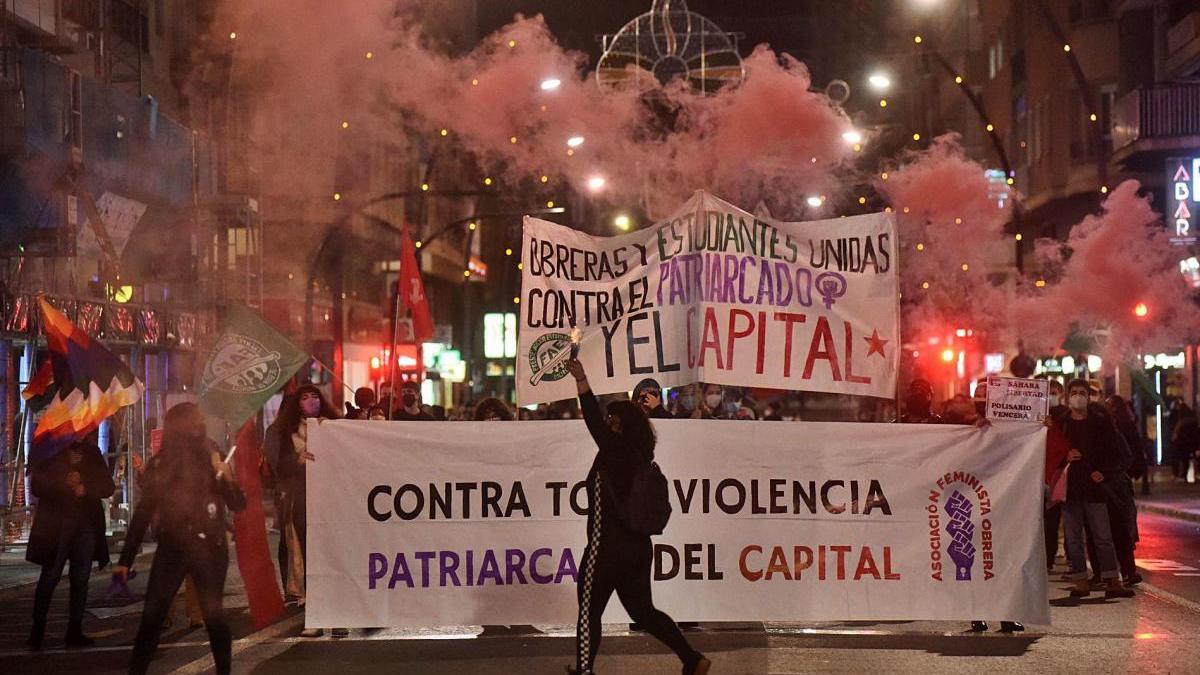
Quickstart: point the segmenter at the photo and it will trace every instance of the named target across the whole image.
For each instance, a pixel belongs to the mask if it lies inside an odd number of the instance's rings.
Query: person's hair
[[[621,429],[620,434],[624,440],[639,451],[646,459],[653,460],[657,440],[655,432],[649,418],[640,406],[630,401],[615,401],[608,404],[607,410],[608,414],[616,417],[620,424]]]
[[[446,421],[447,417],[447,412],[444,406],[440,405],[432,405],[430,408],[430,413],[435,421]]]
[[[1071,379],[1063,391],[1069,395],[1072,389],[1077,388],[1082,388],[1090,397],[1091,391],[1091,385],[1087,380],[1080,378]]]
[[[290,439],[291,435],[298,430],[302,417],[300,406],[300,400],[303,394],[308,393],[316,394],[321,402],[320,418],[333,419],[340,417],[337,411],[320,390],[316,386],[309,384],[303,384],[289,397],[285,397],[282,403],[278,414],[277,423],[279,429],[285,439]]]
[[[354,391],[354,402],[357,407],[365,409],[371,407],[376,401],[376,395],[374,390],[369,387],[360,387]]]
[[[157,475],[163,490],[161,513],[177,515],[194,513],[209,494],[213,475],[210,453],[216,447],[203,435],[193,435],[189,426],[194,416],[202,416],[200,409],[195,403],[185,402],[176,405],[169,409],[164,418],[162,447],[157,457]]]
[[[512,412],[506,404],[497,398],[492,397],[484,399],[477,404],[474,411],[474,420],[479,421],[483,421],[487,419],[490,414],[494,414],[503,421],[511,421],[513,418]]]

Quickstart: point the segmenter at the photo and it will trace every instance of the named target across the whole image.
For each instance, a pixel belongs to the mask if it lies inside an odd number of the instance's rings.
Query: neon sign
[[[1167,160],[1167,183],[1168,189],[1167,202],[1168,228],[1172,244],[1180,246],[1189,246],[1196,243],[1198,222],[1195,216],[1200,209],[1200,158],[1178,158]]]

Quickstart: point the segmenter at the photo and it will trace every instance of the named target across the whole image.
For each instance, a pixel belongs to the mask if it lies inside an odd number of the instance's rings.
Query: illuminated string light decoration
[[[513,252],[514,251],[510,248],[506,248],[505,253],[506,256],[511,256]]]
[[[539,181],[544,184],[549,182],[549,177],[546,175],[541,175]]]
[[[441,128],[439,134],[444,137],[449,135],[448,129],[444,128]]]
[[[549,208],[554,208],[555,204],[556,203],[552,200],[546,202],[546,207]]]
[[[473,221],[471,222],[470,222],[468,226],[470,231],[475,231],[477,228],[477,223]]]
[[[962,271],[965,272],[969,271],[969,264],[964,262],[961,266]]]
[[[337,192],[336,191],[333,195],[333,199],[336,201],[340,201],[342,197],[341,193]]]
[[[890,175],[886,172],[882,172],[881,175],[881,179],[885,181],[888,180],[889,176]]]
[[[914,43],[916,44],[920,44],[924,41],[923,40],[922,36],[918,35],[914,36]]]
[[[930,288],[930,283],[927,281],[922,283],[922,289],[927,290]]]
[[[882,108],[886,108],[889,102],[885,99],[881,99],[879,102],[879,106]]]
[[[513,304],[519,304],[520,302],[520,297],[518,296],[514,296],[513,299]]]
[[[369,51],[367,51],[364,56],[368,60],[372,59],[373,57],[373,52]]]
[[[230,32],[229,37],[230,40],[235,40],[238,36],[239,35],[235,32]]]
[[[920,133],[913,133],[912,136],[913,141],[920,141],[921,137]]]
[[[479,85],[479,81],[476,77],[471,80],[471,85],[473,86],[477,86]]]
[[[956,84],[962,84],[963,82],[963,77],[960,75],[956,75],[954,80]]]
[[[418,240],[414,242],[414,244],[416,248],[421,248],[423,244],[422,241]]]
[[[1070,52],[1072,47],[1068,44],[1064,44],[1063,47],[1063,51],[1066,52]]]
[[[1110,191],[1109,190],[1107,186],[1102,186],[1100,190],[1101,194],[1106,194]]]
[[[858,203],[861,205],[865,205],[867,200],[866,201],[866,197],[862,196],[861,195],[858,199]]]
[[[1039,279],[1035,281],[1035,286],[1038,288],[1044,288],[1047,284],[1047,282],[1043,279]]]
[[[701,93],[712,93],[728,86],[737,86],[744,78],[745,72],[735,36],[722,30],[710,20],[688,10],[685,0],[653,0],[650,11],[636,17],[614,34],[602,37],[603,52],[596,69],[597,80],[601,87],[609,89],[632,87],[639,91],[651,84],[665,85],[677,79],[683,79]]]
[[[512,39],[510,39],[507,44],[507,45],[511,50],[511,48],[515,48],[517,44],[516,40]]]
[[[518,138],[515,136],[510,136],[509,140],[511,144],[515,144],[518,142]]]
[[[1135,306],[1133,310],[1134,315],[1139,319],[1147,317],[1149,313],[1149,308],[1147,304],[1143,302],[1138,302]]]
[[[989,133],[994,131],[994,125],[990,123],[986,125],[986,129]]]
[[[916,250],[920,252],[925,250],[925,246],[924,243],[918,243],[916,246]]]
[[[350,128],[349,127],[349,122],[344,120],[341,124],[341,128],[346,129]]]
[[[430,185],[427,183],[422,183],[420,187],[421,191],[427,191],[430,189]]]
[[[1015,235],[1015,240],[1019,242],[1023,240],[1023,236],[1020,232]]]

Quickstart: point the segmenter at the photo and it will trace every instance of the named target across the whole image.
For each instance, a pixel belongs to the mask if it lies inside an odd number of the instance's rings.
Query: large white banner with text
[[[1047,624],[1049,617],[1041,519],[1045,431],[1041,425],[998,425],[988,428],[918,425],[658,420],[657,460],[671,482],[672,518],[663,536],[655,537],[654,601],[677,620],[722,621],[1001,619]],[[576,577],[585,540],[586,476],[596,449],[582,421],[421,423],[341,421],[310,422],[307,441],[317,460],[308,464],[307,626],[326,627],[572,623],[576,615]],[[614,597],[605,621],[627,620]]]
[[[698,192],[671,216],[640,231],[613,237],[594,237],[571,228],[527,216],[523,230],[517,396],[523,404],[572,398],[576,392],[565,366],[574,332],[594,389],[600,394],[631,390],[641,378],[654,377],[667,387],[701,381],[732,385],[894,397],[900,341],[895,223],[892,213],[878,213],[823,221],[783,222],[763,220],[709,194]]]

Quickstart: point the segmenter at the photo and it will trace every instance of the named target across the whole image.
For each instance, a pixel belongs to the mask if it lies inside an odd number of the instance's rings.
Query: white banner
[[[657,460],[671,482],[673,515],[664,535],[655,538],[655,602],[677,620],[722,621],[1000,619],[1049,624],[1042,525],[1045,429],[1039,425],[954,426],[659,420]],[[576,576],[585,539],[586,477],[596,449],[582,421],[394,423],[338,420],[308,426],[308,440],[317,461],[308,464],[307,626],[342,627],[571,623],[576,617]],[[627,620],[615,599],[604,618],[613,623]]]
[[[638,232],[614,237],[594,237],[573,229],[527,216],[523,233],[517,392],[522,404],[571,398],[576,394],[565,367],[573,328],[582,333],[581,356],[597,394],[631,390],[641,378],[654,377],[666,387],[701,381],[732,385],[894,397],[899,346],[899,309],[894,215],[881,213],[829,220],[794,223],[766,221],[706,193],[699,192],[670,217]]]
[[[1049,380],[1042,380],[989,376],[987,379],[986,404],[986,417],[991,420],[1005,421],[1044,422],[1048,414],[1049,396]]]

